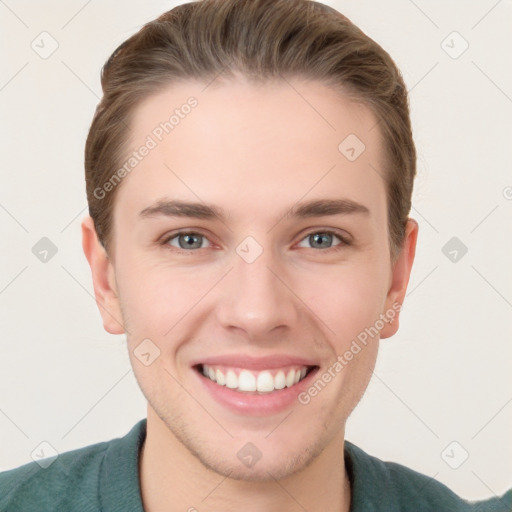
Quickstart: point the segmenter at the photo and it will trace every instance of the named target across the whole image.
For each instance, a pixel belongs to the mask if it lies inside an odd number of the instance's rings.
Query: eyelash
[[[305,234],[305,236],[299,241],[301,242],[313,234],[322,234],[333,235],[342,241],[339,245],[325,249],[310,248],[319,252],[330,253],[339,251],[346,247],[352,245],[348,238],[339,233],[338,231],[326,229],[316,229]],[[201,250],[202,249],[195,249],[187,250],[168,245],[169,242],[180,235],[198,235],[207,239],[209,238],[202,233],[194,231],[187,231],[183,230],[172,233],[165,237],[160,243],[165,248],[179,254],[188,254],[190,255]]]

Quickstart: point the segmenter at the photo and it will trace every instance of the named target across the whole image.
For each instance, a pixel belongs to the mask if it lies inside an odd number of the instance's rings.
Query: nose
[[[300,300],[293,291],[293,284],[283,266],[268,250],[263,252],[255,261],[249,262],[245,260],[236,253],[233,259],[233,267],[226,277],[218,292],[220,297],[217,303],[216,313],[218,322],[225,329],[243,331],[244,338],[254,340],[267,340],[273,331],[291,329],[300,318],[299,313]]]

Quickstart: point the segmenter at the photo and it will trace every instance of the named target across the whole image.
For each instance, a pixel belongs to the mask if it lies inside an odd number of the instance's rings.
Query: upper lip
[[[283,354],[278,354],[259,357],[255,357],[247,355],[237,354],[227,354],[203,358],[192,363],[192,366],[203,365],[214,366],[216,365],[250,369],[255,371],[260,370],[281,368],[288,366],[318,366],[312,359]]]

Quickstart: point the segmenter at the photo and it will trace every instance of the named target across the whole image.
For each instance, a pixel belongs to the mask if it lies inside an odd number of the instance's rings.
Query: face
[[[177,84],[148,98],[135,112],[130,141],[131,152],[145,144],[151,147],[119,185],[114,210],[114,250],[109,261],[84,221],[84,248],[93,269],[95,290],[106,329],[112,333],[127,333],[128,349],[136,378],[148,402],[148,419],[165,427],[167,434],[182,443],[203,465],[231,478],[258,480],[287,477],[325,455],[343,439],[345,422],[366,388],[374,367],[380,338],[392,335],[398,327],[398,306],[403,300],[414,253],[416,224],[410,220],[403,251],[395,264],[390,261],[385,186],[380,171],[384,164],[381,138],[372,112],[320,83],[296,81],[255,86],[241,80],[228,83],[215,82],[208,87],[194,82]],[[179,121],[166,133],[161,126],[177,108]],[[192,108],[181,108],[191,96],[197,101]],[[390,326],[382,319],[395,317]]]

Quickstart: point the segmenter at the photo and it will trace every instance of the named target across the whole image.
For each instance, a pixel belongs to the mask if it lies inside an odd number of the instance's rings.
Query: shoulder
[[[54,458],[43,459],[0,473],[0,512],[54,512],[68,510],[76,510],[82,512],[98,512],[104,509],[109,509],[112,502],[126,506],[125,510],[136,508],[140,503],[137,470],[138,450],[145,435],[145,419],[138,423],[123,437],[91,445],[59,454]]]
[[[75,503],[79,496],[96,496],[99,472],[104,454],[112,441],[95,444],[60,454],[55,459],[44,459],[40,461],[28,463],[19,467],[0,473],[0,510],[5,511],[65,510],[65,507]],[[95,511],[100,510],[92,498],[89,503],[84,503],[81,510],[88,511]]]
[[[398,463],[383,461],[366,453],[360,448],[345,440],[345,459],[352,486],[353,511],[366,510],[381,510],[406,511],[413,509],[419,512],[510,512],[512,508],[512,488],[502,496],[482,501],[468,501],[457,495],[445,485],[431,477],[418,472]]]

